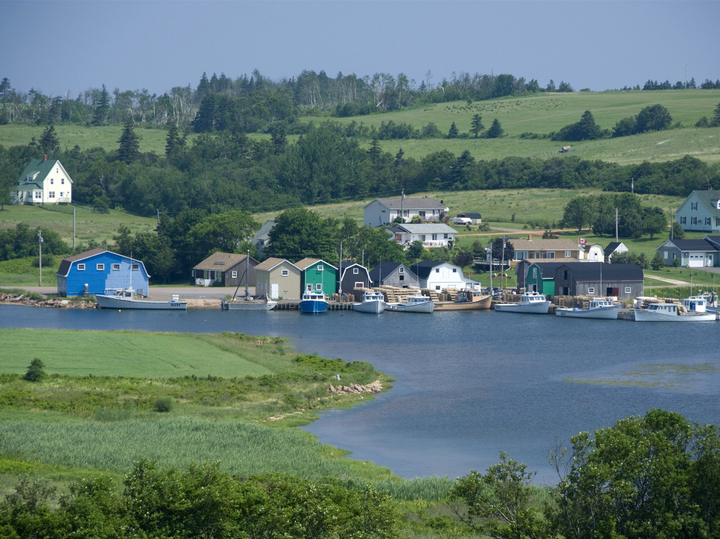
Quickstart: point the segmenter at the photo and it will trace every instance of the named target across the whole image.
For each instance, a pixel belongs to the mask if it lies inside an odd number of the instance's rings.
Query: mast
[[[249,296],[249,290],[248,286],[249,278],[249,249],[247,250],[246,259],[246,267],[245,278],[246,282],[245,289],[245,296],[247,300]]]

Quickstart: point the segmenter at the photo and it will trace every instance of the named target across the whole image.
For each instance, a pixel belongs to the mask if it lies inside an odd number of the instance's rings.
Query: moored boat
[[[268,311],[274,309],[278,305],[276,301],[266,298],[254,298],[250,296],[246,296],[241,298],[235,298],[228,300],[223,300],[221,304],[221,309],[231,311]]]
[[[495,311],[502,312],[508,312],[534,314],[547,314],[549,310],[550,301],[546,299],[545,295],[534,292],[525,291],[522,295],[519,303],[504,303],[494,304]]]
[[[433,313],[435,302],[427,296],[421,295],[415,295],[413,296],[408,296],[405,303],[387,303],[387,310],[401,312],[424,313]]]
[[[361,303],[353,303],[353,310],[362,313],[379,314],[385,311],[387,305],[385,301],[382,293],[373,291],[365,291]]]
[[[699,322],[712,321],[716,320],[717,315],[714,313],[699,311],[690,312],[683,304],[665,302],[649,303],[647,308],[641,308],[635,309],[635,321],[640,322]]]
[[[299,306],[299,310],[304,313],[323,313],[327,311],[328,307],[328,303],[323,293],[321,292],[307,291],[303,293]]]
[[[557,308],[555,312],[556,316],[575,318],[602,319],[613,320],[617,320],[620,306],[605,298],[594,298],[590,301],[588,309],[572,308]]]
[[[129,287],[122,289],[106,290],[104,294],[95,295],[96,300],[99,308],[104,309],[110,309],[157,310],[187,310],[187,301],[181,301],[178,295],[173,295],[171,301],[161,301],[147,300],[136,298],[134,294],[135,290]]]
[[[456,300],[447,302],[435,302],[434,310],[439,311],[474,310],[491,309],[492,296],[483,294],[470,290],[461,290]]]

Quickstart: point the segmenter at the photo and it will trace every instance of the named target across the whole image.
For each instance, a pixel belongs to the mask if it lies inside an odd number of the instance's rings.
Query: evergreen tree
[[[179,130],[177,126],[171,122],[166,139],[166,144],[165,151],[166,157],[170,158],[179,148],[181,144],[181,140],[179,136]]]
[[[479,134],[484,128],[481,115],[475,114],[472,119],[470,132],[474,134],[474,138],[478,138]]]
[[[373,164],[378,164],[379,161],[382,155],[382,151],[379,142],[377,138],[373,138],[370,147],[367,152]]]
[[[32,382],[38,382],[42,380],[46,375],[44,368],[44,363],[38,358],[33,359],[28,368],[28,369],[23,378],[24,380]]]
[[[458,130],[456,125],[454,121],[452,123],[447,136],[448,139],[453,139],[458,137]]]
[[[488,130],[486,134],[487,138],[500,138],[503,134],[503,130],[500,123],[498,119],[494,119],[492,125]]]
[[[118,152],[119,159],[127,164],[129,164],[138,159],[140,155],[139,148],[139,137],[134,131],[132,120],[128,120],[125,124],[121,137],[118,141],[120,145]]]
[[[271,141],[273,145],[274,149],[274,154],[279,155],[284,153],[287,146],[287,138],[286,136],[284,122],[273,125],[271,132]]]
[[[41,137],[39,143],[45,153],[51,156],[55,153],[60,151],[60,145],[53,125],[51,125],[46,128]]]
[[[719,102],[717,106],[715,109],[714,113],[713,118],[710,125],[715,127],[720,126],[720,104]]]
[[[105,85],[103,85],[98,101],[95,108],[94,115],[93,124],[97,126],[102,125],[105,123],[110,107],[110,101],[109,94],[106,89]]]

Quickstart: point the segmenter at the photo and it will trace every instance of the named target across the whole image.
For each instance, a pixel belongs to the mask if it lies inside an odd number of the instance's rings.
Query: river
[[[0,328],[32,328],[201,332],[237,331],[251,334],[288,337],[298,351],[368,362],[397,379],[392,390],[359,407],[324,412],[318,421],[304,428],[325,442],[352,451],[352,458],[372,461],[405,478],[429,475],[461,476],[473,469],[481,471],[498,462],[501,449],[536,472],[538,484],[553,483],[556,478],[546,458],[557,441],[568,445],[570,435],[611,425],[619,419],[655,408],[677,411],[692,421],[720,424],[720,325],[714,322],[693,324],[640,324],[623,321],[596,321],[484,311],[425,314],[387,313],[377,316],[338,310],[310,317],[293,311],[245,313],[204,310],[160,312],[53,309],[0,305]]]

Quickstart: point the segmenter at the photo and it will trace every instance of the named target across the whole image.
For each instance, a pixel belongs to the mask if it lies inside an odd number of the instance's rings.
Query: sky
[[[91,88],[141,90],[162,94],[177,86],[197,86],[202,74],[223,73],[231,79],[257,71],[273,80],[295,77],[304,70],[323,71],[329,76],[354,73],[361,78],[382,72],[396,76],[402,72],[418,86],[422,81],[435,85],[454,74],[510,74],[545,85],[551,80],[569,82],[575,90],[587,88],[597,91],[644,84],[646,80],[671,81],[720,79],[720,1],[514,0],[327,0],[321,1],[179,0],[96,0],[72,1],[0,0],[0,79],[7,77],[15,89],[26,92],[33,88],[45,94],[75,96]]]

